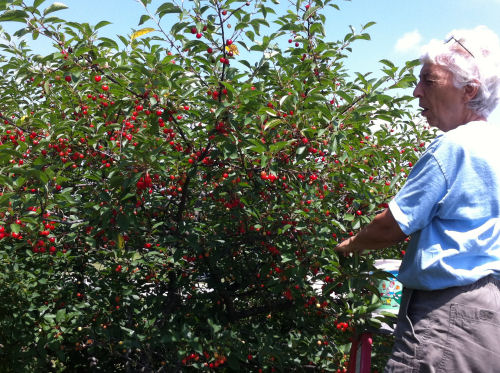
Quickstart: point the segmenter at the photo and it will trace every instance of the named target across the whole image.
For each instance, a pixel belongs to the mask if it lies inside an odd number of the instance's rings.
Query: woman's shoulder
[[[445,133],[444,132],[443,138],[449,140],[449,141],[458,140],[468,136],[472,138],[482,136],[485,134],[496,133],[500,131],[500,125],[492,122],[484,121],[473,121],[468,123],[467,123]]]
[[[484,121],[475,121],[463,125],[445,133],[440,137],[434,146],[433,151],[434,156],[438,158],[454,159],[454,161],[462,161],[464,157],[478,159],[496,157],[500,157],[500,148],[498,145],[498,140],[500,137],[500,125],[494,124]]]
[[[440,136],[438,144],[441,146],[463,147],[476,146],[483,146],[493,141],[497,142],[500,135],[500,125],[484,121],[473,121],[458,127],[452,130],[447,132]]]

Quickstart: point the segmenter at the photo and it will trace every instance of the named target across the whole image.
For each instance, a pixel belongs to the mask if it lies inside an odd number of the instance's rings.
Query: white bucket
[[[401,263],[401,260],[391,259],[380,259],[375,261],[374,266],[378,269],[382,270],[391,274],[393,276],[385,280],[378,280],[377,287],[379,291],[382,303],[382,305],[374,312],[379,313],[383,311],[397,314],[399,311],[403,287],[401,283],[395,278],[398,274]]]

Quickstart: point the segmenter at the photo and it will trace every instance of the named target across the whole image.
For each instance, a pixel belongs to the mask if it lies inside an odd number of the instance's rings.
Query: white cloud
[[[402,53],[414,52],[419,50],[421,41],[422,41],[422,36],[418,30],[414,30],[405,34],[397,40],[394,48],[397,52]]]

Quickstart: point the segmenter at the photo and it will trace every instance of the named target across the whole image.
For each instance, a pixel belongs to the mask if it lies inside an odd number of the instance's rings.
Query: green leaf
[[[303,20],[307,20],[312,15],[319,9],[322,8],[319,6],[312,6],[314,7],[310,7],[304,14],[302,18]]]
[[[367,40],[371,40],[371,38],[369,34],[368,33],[364,33],[362,34],[357,35],[356,34],[355,39]]]
[[[372,21],[367,23],[363,26],[363,29],[366,29],[376,24],[376,22]]]
[[[119,50],[119,47],[117,43],[113,40],[109,38],[105,37],[101,37],[97,40],[100,40],[101,42],[99,45],[99,47],[106,47],[112,49]]]
[[[148,15],[142,15],[140,19],[138,24],[139,26],[143,24],[150,19],[152,18]]]
[[[45,0],[35,0],[33,3],[33,7],[37,8],[38,6],[42,4]]]
[[[207,321],[208,324],[211,328],[213,333],[217,333],[222,329],[221,325],[217,324],[210,318],[208,318]]]
[[[7,10],[1,15],[0,16],[0,21],[9,21],[22,22],[26,22],[27,18],[29,17],[27,13],[21,10]]]
[[[129,193],[127,194],[119,200],[123,201],[127,200],[131,198],[133,198],[137,196],[135,193]]]
[[[258,153],[263,153],[267,151],[267,149],[259,140],[255,139],[250,139],[249,141],[254,145],[248,148]]]
[[[16,224],[10,224],[10,228],[13,233],[19,233],[20,231],[20,225]]]
[[[55,2],[44,10],[43,15],[46,16],[47,14],[69,8],[65,4],[57,2]]]
[[[347,221],[353,221],[355,217],[353,214],[345,214],[344,216],[344,220]]]
[[[43,319],[49,323],[50,323],[51,325],[54,320],[56,316],[54,314],[46,313],[43,315]]]
[[[167,2],[163,4],[156,10],[156,14],[158,14],[160,18],[164,16],[165,14],[174,13],[180,13],[182,12],[180,8],[169,2]]]
[[[27,180],[23,177],[18,177],[15,182],[15,184],[17,187],[21,187],[25,182]]]
[[[408,88],[413,86],[416,81],[416,79],[415,77],[411,75],[406,75],[408,76],[405,76],[390,88]]]
[[[271,144],[269,148],[271,152],[276,152],[280,151],[285,148],[287,148],[291,143],[291,141],[283,141],[272,144]]]
[[[390,61],[386,59],[383,59],[379,61],[381,63],[391,68],[395,67],[393,63]]]
[[[264,45],[260,43],[261,44],[254,44],[251,48],[250,46],[250,51],[258,51],[262,52],[266,50],[267,46]]]
[[[13,34],[15,37],[21,38],[25,35],[29,34],[30,32],[31,31],[27,28],[23,28],[18,30]],[[37,30],[34,30],[33,33],[33,38],[35,41],[39,33]]]
[[[227,90],[233,93],[235,93],[235,89],[234,89],[233,85],[228,82],[221,82]]]
[[[60,309],[59,309],[56,314],[56,321],[57,323],[61,323],[61,322],[65,321],[66,317],[66,309],[64,308]]]
[[[45,24],[52,23],[62,23],[66,22],[64,20],[60,18],[55,16],[51,16],[44,19]]]
[[[103,20],[104,21],[101,21],[94,26],[94,29],[97,30],[105,26],[112,24],[111,22]]]
[[[245,32],[245,34],[252,42],[255,41],[255,33],[250,30],[249,30]]]
[[[420,65],[421,63],[419,59],[415,59],[413,60],[407,61],[405,65],[408,68],[412,68]]]

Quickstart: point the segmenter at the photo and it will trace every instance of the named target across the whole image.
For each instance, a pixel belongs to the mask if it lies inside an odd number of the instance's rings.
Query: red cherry
[[[229,45],[227,46],[232,45],[233,41],[230,39],[229,38],[226,42],[226,44]]]
[[[100,82],[102,78],[101,77],[100,75],[98,75],[94,76],[95,83],[96,82]]]
[[[227,15],[227,10],[223,10],[222,13],[222,15]]]
[[[197,32],[197,28],[196,27],[192,27],[191,29],[191,33],[194,34],[198,33]]]
[[[66,77],[65,75],[65,79],[67,82],[71,82],[72,81],[72,77],[68,75]]]
[[[196,36],[196,38],[200,39],[202,37],[202,33],[197,33]]]
[[[214,50],[210,47],[207,48],[207,53],[211,54],[213,51]]]
[[[102,90],[107,91],[109,90],[109,86],[107,85],[102,85]]]

